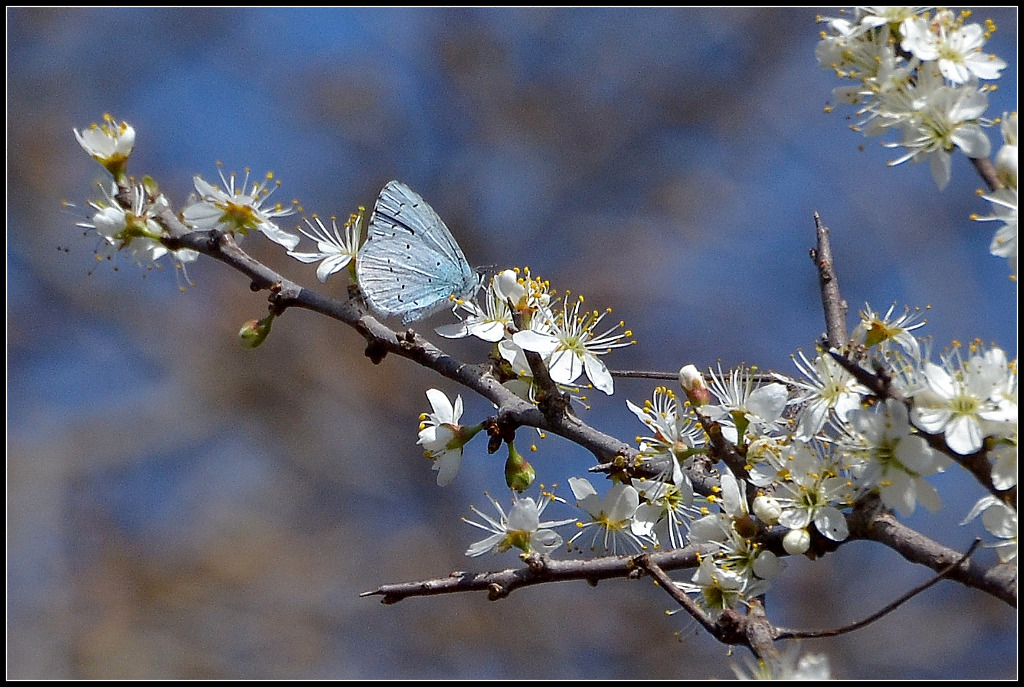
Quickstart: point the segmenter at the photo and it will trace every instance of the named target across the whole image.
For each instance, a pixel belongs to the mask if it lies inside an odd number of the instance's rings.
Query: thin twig
[[[981,539],[976,539],[967,552],[956,561],[942,569],[936,576],[912,589],[908,592],[870,616],[849,625],[827,630],[802,631],[779,628],[777,639],[800,639],[830,637],[848,633],[866,626],[883,617],[914,597],[942,580],[951,572],[971,557],[981,543]]]
[[[679,378],[679,372],[673,372],[645,371],[623,370],[608,370],[612,376],[622,378],[637,378],[648,379],[669,380],[674,381]]]
[[[642,555],[635,559],[636,565],[647,572],[678,604],[706,630],[714,636],[718,637],[721,633],[716,623],[707,612],[694,602],[668,575],[649,555]]]
[[[818,271],[820,289],[826,324],[826,339],[829,348],[842,348],[848,341],[846,318],[848,307],[845,301],[841,297],[832,254],[829,236],[829,230],[822,222],[819,215],[816,211],[814,215],[817,238],[817,248],[811,250],[811,257]]]
[[[995,168],[990,159],[986,158],[968,158],[976,170],[979,176],[986,185],[990,192],[994,191],[1003,186],[999,179]]]

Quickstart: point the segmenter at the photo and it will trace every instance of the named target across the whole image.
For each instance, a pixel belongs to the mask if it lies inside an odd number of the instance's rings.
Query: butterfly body
[[[391,180],[380,192],[370,219],[367,239],[358,253],[356,264],[357,281],[366,302],[372,311],[384,317],[401,316],[404,324],[419,320],[459,299],[471,298],[479,286],[480,278],[469,265],[462,251],[437,213],[416,193],[403,183]]]

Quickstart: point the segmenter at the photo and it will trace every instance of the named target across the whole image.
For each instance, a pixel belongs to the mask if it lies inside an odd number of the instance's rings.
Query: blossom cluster
[[[838,77],[854,81],[853,85],[837,87],[832,93],[836,101],[856,107],[861,120],[854,126],[869,136],[878,136],[893,130],[902,132],[902,141],[887,146],[905,148],[905,154],[889,164],[929,159],[933,178],[940,189],[946,187],[951,175],[951,151],[958,147],[971,158],[986,158],[990,152],[990,142],[981,127],[991,123],[981,117],[987,107],[987,88],[979,81],[996,79],[1007,63],[981,51],[988,34],[979,24],[964,24],[967,14],[956,15],[950,10],[939,10],[933,17],[915,7],[858,7],[852,18],[820,18],[830,30],[823,33],[815,52],[820,66],[834,70]]]
[[[151,268],[165,255],[169,254],[177,266],[196,260],[197,252],[187,249],[169,250],[161,240],[168,237],[165,227],[158,221],[159,215],[170,208],[170,204],[149,179],[139,185],[126,176],[127,163],[134,149],[136,137],[134,128],[126,122],[118,122],[109,113],[102,124],[95,123],[81,131],[74,130],[75,137],[85,151],[111,173],[115,180],[109,189],[101,185],[102,199],[88,202],[93,211],[89,221],[76,224],[100,237],[102,241],[96,257],[109,260],[117,251],[126,250],[135,263]],[[249,184],[249,171],[238,185],[236,175],[219,173],[223,187],[208,182],[197,176],[193,179],[195,191],[179,217],[192,230],[216,230],[233,234],[238,240],[252,231],[257,231],[290,250],[297,246],[300,238],[280,229],[274,220],[295,213],[295,207],[278,204],[268,205],[267,201],[279,185],[269,173],[263,181]],[[127,200],[119,202],[118,197],[123,187],[127,189]]]
[[[996,28],[993,22],[967,23],[970,13],[941,9],[931,15],[926,7],[857,7],[851,16],[818,19],[827,27],[815,51],[819,66],[833,70],[838,77],[853,83],[833,89],[835,102],[855,107],[859,118],[852,128],[872,137],[900,131],[901,140],[882,144],[891,148],[904,148],[903,153],[888,164],[929,161],[932,177],[940,190],[946,186],[951,178],[952,152],[957,148],[970,158],[989,158],[992,146],[983,128],[1000,121],[1004,145],[996,156],[995,164],[999,187],[982,196],[992,205],[992,214],[974,220],[1003,222],[989,248],[992,254],[1009,259],[1012,273],[1016,275],[1017,177],[1017,113],[1006,113],[994,121],[983,116],[988,106],[988,93],[995,87],[984,82],[998,79],[1007,63],[984,50],[984,45]]]
[[[503,362],[503,385],[522,399],[536,403],[538,387],[526,352],[537,354],[551,380],[558,388],[578,392],[580,388],[572,386],[585,374],[592,385],[608,394],[613,393],[613,380],[608,368],[598,357],[616,348],[633,344],[629,330],[620,332],[621,322],[601,332],[595,332],[607,312],[581,311],[583,297],[554,299],[548,283],[523,270],[523,277],[513,270],[504,270],[489,280],[482,296],[482,306],[474,300],[457,300],[455,310],[462,315],[459,322],[437,328],[436,333],[447,338],[476,337],[495,345],[495,357]],[[438,484],[444,486],[451,482],[458,472],[465,444],[481,429],[481,425],[467,428],[458,424],[462,411],[461,396],[452,404],[441,391],[430,389],[427,394],[434,412],[422,415],[418,442],[438,473]],[[511,488],[521,491],[533,482],[534,470],[508,442],[509,458],[506,464],[506,480]]]
[[[521,275],[514,270],[504,270],[493,277],[485,288],[482,307],[473,301],[459,302],[459,308],[466,314],[459,323],[438,328],[436,333],[449,339],[473,336],[497,345],[497,353],[508,366],[512,380],[505,384],[523,398],[534,400],[536,388],[533,372],[526,356],[527,352],[539,354],[553,383],[565,386],[573,385],[584,374],[592,386],[611,396],[614,388],[612,376],[599,356],[621,347],[633,345],[632,332],[620,329],[625,323],[619,322],[603,329],[599,326],[610,311],[585,310],[583,297],[566,295],[559,301],[547,281],[532,276],[527,268]],[[521,326],[515,325],[518,316]]]
[[[1016,487],[1017,423],[1017,368],[1000,348],[972,344],[965,355],[959,345],[933,363],[909,332],[925,324],[910,310],[894,317],[892,308],[882,316],[867,306],[845,355],[853,353],[894,370],[892,397],[878,399],[828,352],[820,351],[812,361],[801,355],[794,359],[804,379],[773,375],[771,383],[749,371],[711,372],[710,400],[691,392],[704,386],[703,377],[693,369],[681,371],[681,381],[693,402],[684,408],[658,403],[659,389],[644,424],[658,427],[660,436],[670,440],[672,429],[690,424],[678,416],[684,412],[713,419],[744,457],[745,482],[726,472],[720,479],[721,494],[707,497],[720,506],[715,521],[705,517],[689,525],[689,544],[718,543],[715,555],[704,559],[691,582],[680,585],[688,591],[697,592],[710,609],[727,607],[760,592],[780,567],[754,544],[757,533],[779,526],[787,529],[781,545],[790,555],[807,552],[815,535],[840,542],[849,536],[845,513],[862,498],[876,494],[884,506],[907,516],[920,504],[933,511],[942,506],[938,493],[926,478],[950,467],[958,457],[980,457],[988,463],[993,488],[1002,493]],[[1003,563],[1016,559],[1016,509],[1004,499],[989,493],[977,503],[964,522],[981,515],[984,526],[998,541],[993,545]],[[650,455],[650,440],[641,440],[641,455]],[[675,450],[666,454],[678,460],[682,454]]]
[[[813,360],[801,353],[793,358],[800,375],[762,374],[753,368],[710,369],[706,376],[690,364],[679,372],[684,397],[662,385],[642,406],[626,400],[627,407],[646,428],[638,439],[636,478],[618,478],[602,496],[588,479],[573,476],[567,481],[581,511],[581,518],[540,523],[541,506],[557,499],[551,494],[538,500],[516,497],[509,517],[493,498],[499,518],[485,518],[490,537],[470,547],[469,556],[511,548],[552,554],[563,541],[553,528],[574,522],[578,531],[566,541],[572,549],[619,554],[692,545],[702,552],[699,566],[690,580],[676,583],[714,615],[763,593],[784,567],[780,552],[796,555],[810,552],[815,538],[840,542],[850,537],[847,516],[860,500],[871,497],[905,517],[920,504],[932,512],[941,507],[940,497],[928,478],[949,468],[960,456],[980,456],[989,463],[992,487],[1001,493],[1016,487],[1017,371],[1001,349],[973,343],[965,354],[960,345],[930,361],[930,347],[910,334],[925,325],[918,311],[878,313],[866,305],[846,351],[819,351]],[[1016,559],[1016,509],[994,493],[980,499],[964,522],[979,517],[997,541],[992,545],[1004,563]],[[434,413],[421,431],[421,442],[448,451],[479,430],[458,425],[462,399],[452,405],[437,389],[430,392]],[[707,430],[713,425],[742,458],[743,465],[721,465],[713,474],[715,485],[708,493],[697,493],[690,477],[695,468],[718,462]],[[856,355],[859,365],[871,360],[892,370],[892,397],[878,398],[832,355]],[[773,536],[782,550],[764,545]]]

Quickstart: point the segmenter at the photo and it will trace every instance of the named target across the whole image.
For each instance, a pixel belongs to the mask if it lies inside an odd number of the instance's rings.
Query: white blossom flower
[[[998,413],[996,417],[989,417],[991,421],[986,424],[986,435],[1010,440],[1016,446],[1018,409],[1017,394],[1017,361],[1007,361],[1005,352],[998,348],[994,348],[985,352],[983,356],[995,381],[990,399],[998,407]]]
[[[317,243],[317,253],[308,253],[289,250],[288,255],[304,263],[321,262],[315,273],[320,282],[326,282],[327,278],[353,264],[358,252],[362,229],[363,213],[362,207],[359,213],[352,214],[344,226],[344,237],[339,232],[335,218],[331,218],[332,229],[328,230],[318,216],[314,215],[313,222],[306,218],[302,219],[311,231],[307,231],[299,226],[299,232]]]
[[[931,20],[919,16],[902,23],[903,38],[901,47],[923,61],[937,61],[939,70],[946,79],[956,84],[964,83],[973,77],[984,79],[997,79],[1001,70],[1007,66],[1006,62],[981,51],[986,39],[984,29],[978,24],[959,25],[951,11],[943,9]]]
[[[1005,143],[996,154],[994,162],[998,178],[1003,185],[1016,190],[1018,186],[1017,180],[1018,172],[1017,112],[1008,113],[1004,112],[1001,118],[1000,129]]]
[[[751,442],[747,448],[748,474],[749,481],[756,486],[763,487],[770,485],[774,482],[788,478],[789,471],[783,454],[786,444],[782,439],[775,437],[761,437]]]
[[[458,323],[436,327],[435,332],[444,338],[462,338],[471,335],[492,343],[502,341],[507,335],[507,328],[513,323],[512,314],[508,304],[511,297],[503,293],[499,278],[506,274],[515,275],[511,270],[506,270],[491,280],[485,291],[483,308],[473,301],[460,301],[456,307],[469,314]],[[512,284],[519,286],[513,279]]]
[[[824,681],[833,679],[831,674],[828,657],[823,654],[808,653],[801,656],[798,645],[791,645],[775,659],[760,659],[755,662],[748,657],[747,660],[749,673],[734,665],[731,667],[739,680],[807,680]]]
[[[552,380],[561,384],[573,384],[583,372],[594,386],[608,395],[613,394],[613,379],[606,366],[598,357],[616,348],[632,345],[634,341],[623,341],[633,335],[629,330],[613,333],[625,323],[620,322],[601,334],[593,333],[606,313],[591,312],[579,313],[583,298],[578,298],[570,309],[567,295],[562,311],[556,315],[547,309],[540,309],[540,325],[536,326],[537,316],[531,329],[515,333],[512,338],[513,342],[524,350],[535,352],[545,357]]]
[[[463,411],[462,397],[458,395],[453,405],[444,393],[437,389],[428,389],[426,394],[434,412],[421,415],[418,444],[423,446],[425,456],[433,461],[433,470],[438,472],[437,481],[438,486],[446,486],[454,480],[461,466],[464,445],[482,429],[482,424],[467,428],[459,424]]]
[[[633,530],[661,545],[667,545],[673,548],[681,548],[685,543],[685,533],[693,516],[700,512],[693,505],[694,497],[693,488],[688,478],[680,471],[671,483],[657,480],[641,480],[635,479],[631,482],[642,500],[634,516],[635,526]]]
[[[923,437],[913,434],[906,404],[887,398],[884,403],[874,409],[856,409],[847,418],[850,435],[838,444],[838,449],[854,467],[858,486],[863,489],[877,489],[883,503],[906,517],[913,513],[917,501],[933,512],[942,506],[938,491],[923,478],[943,471],[951,464],[951,460],[929,446]]]
[[[104,124],[94,123],[82,131],[73,129],[76,138],[83,149],[109,171],[117,181],[122,181],[127,161],[133,150],[136,135],[134,129],[126,122],[118,122],[109,114],[104,114]]]
[[[645,523],[635,524],[634,517],[639,506],[639,494],[633,486],[619,483],[614,484],[604,497],[600,497],[589,481],[583,478],[571,477],[568,481],[581,509],[590,516],[590,520],[579,524],[580,531],[568,541],[572,544],[589,529],[594,530],[590,545],[592,551],[606,551],[616,555],[621,544],[634,551],[641,551],[646,545],[641,535],[634,532],[634,528],[641,534],[647,529]]]
[[[686,593],[697,594],[697,603],[715,617],[726,610],[734,608],[744,603],[747,596],[744,592],[749,582],[738,572],[720,568],[712,556],[704,556],[701,561],[690,582],[675,582],[675,585]]]
[[[875,34],[869,32],[872,26],[858,21],[852,21],[845,17],[819,17],[817,22],[827,24],[834,34],[822,33],[821,40],[816,47],[815,54],[820,67],[835,70],[839,76],[846,76],[852,72],[856,75],[862,69],[871,69],[871,60],[861,60],[858,48],[861,44],[873,43],[884,44],[886,41],[875,41]],[[884,35],[889,36],[887,30]]]
[[[273,189],[267,189],[273,177],[270,173],[262,183],[254,182],[248,193],[245,189],[249,181],[249,172],[236,190],[236,176],[233,172],[227,179],[221,170],[220,175],[224,189],[210,184],[197,175],[193,182],[200,198],[184,209],[182,216],[185,221],[199,230],[219,230],[243,236],[254,230],[259,231],[275,242],[292,251],[299,243],[299,237],[282,230],[274,223],[274,219],[295,213],[295,207],[283,207],[280,203],[268,208],[262,207],[281,183],[277,181]]]
[[[529,326],[529,319],[533,312],[549,306],[551,298],[549,282],[538,277],[533,277],[528,267],[514,270],[504,270],[496,275],[493,281],[493,287],[496,295],[511,304],[512,308],[524,314]]]
[[[719,405],[706,405],[701,408],[712,419],[722,424],[723,434],[733,443],[740,444],[748,434],[753,437],[775,433],[788,423],[782,416],[788,401],[788,392],[785,385],[777,382],[755,387],[756,368],[749,369],[742,367],[730,371],[727,378],[719,365],[717,374],[711,369],[710,390],[719,401]]]
[[[471,557],[476,557],[488,552],[501,553],[515,547],[526,553],[534,552],[549,554],[563,544],[563,538],[550,528],[576,522],[575,518],[553,521],[541,522],[540,518],[547,505],[552,501],[564,501],[549,493],[543,493],[537,502],[532,497],[519,498],[513,497],[513,505],[507,515],[495,498],[487,495],[499,514],[495,520],[471,505],[471,509],[484,520],[482,524],[463,518],[466,523],[493,534],[469,547],[465,555]]]
[[[942,366],[925,361],[923,373],[927,386],[913,397],[912,418],[915,426],[931,434],[943,434],[947,445],[959,455],[969,455],[982,449],[984,437],[992,435],[1000,423],[1016,422],[1015,409],[992,399],[1006,379],[1008,366],[1004,352],[994,348],[962,362],[957,347],[952,354],[942,358]],[[998,423],[995,428],[987,423]]]
[[[792,530],[802,530],[812,523],[821,534],[834,541],[844,541],[849,534],[845,518],[837,506],[846,507],[853,503],[853,493],[848,479],[840,474],[838,467],[828,461],[811,445],[801,441],[796,441],[784,450],[784,461],[787,466],[786,480],[777,482],[778,487],[773,495],[782,509],[777,522]]]
[[[972,219],[976,221],[996,221],[1004,223],[996,232],[990,245],[990,254],[1008,259],[1012,273],[1017,274],[1018,251],[1017,247],[1018,221],[1018,193],[1016,188],[1003,187],[981,196],[992,204],[992,214],[987,216],[972,215]]]
[[[682,478],[681,467],[682,463],[691,457],[693,448],[703,444],[703,431],[691,416],[680,412],[679,405],[674,393],[666,387],[657,387],[654,391],[652,400],[645,401],[643,409],[626,400],[627,408],[652,432],[650,436],[636,437],[643,446],[642,454],[645,459],[669,458],[672,464],[672,482]]]
[[[133,186],[130,190],[130,209],[125,209],[115,199],[119,189],[115,182],[109,190],[101,185],[105,199],[88,203],[95,211],[90,222],[80,222],[76,225],[91,230],[103,240],[103,249],[97,252],[97,259],[110,258],[117,251],[126,251],[135,263],[151,268],[162,257],[169,254],[178,265],[196,260],[198,253],[190,248],[171,251],[160,242],[165,232],[155,218],[170,206],[163,194],[151,199],[142,185]]]
[[[762,548],[749,537],[758,530],[751,518],[745,495],[745,483],[727,472],[721,476],[719,496],[713,495],[707,497],[707,503],[717,505],[721,512],[708,515],[690,524],[690,544],[713,546],[717,567],[737,574],[745,581],[742,590],[753,597],[767,589],[767,583],[781,572],[784,564],[774,554]]]
[[[820,354],[811,364],[801,351],[798,358],[793,356],[794,363],[807,379],[806,382],[798,380],[787,380],[804,391],[802,395],[790,401],[791,404],[803,404],[797,420],[796,437],[800,439],[807,439],[816,434],[824,425],[831,409],[840,420],[845,420],[848,413],[860,405],[861,397],[870,393],[852,375],[828,354]]]
[[[1005,440],[998,443],[990,450],[989,455],[993,462],[991,475],[994,488],[1001,490],[1007,490],[1017,485],[1018,460],[1018,449],[1015,435],[1012,440]]]
[[[1002,563],[1007,563],[1017,560],[1017,540],[1018,534],[1017,511],[991,494],[983,497],[977,502],[961,524],[961,526],[972,520],[980,514],[985,529],[1001,541],[985,546],[995,549],[998,557]]]
[[[877,346],[879,351],[885,354],[889,352],[893,343],[897,344],[915,361],[921,358],[920,344],[911,332],[925,325],[920,309],[915,309],[912,313],[907,306],[903,314],[893,318],[894,304],[882,315],[873,311],[869,304],[865,304],[865,309],[859,312],[860,321],[851,334],[851,340],[855,343],[869,348]]]
[[[945,188],[951,178],[951,151],[957,146],[970,158],[984,158],[989,156],[991,149],[990,141],[978,122],[988,106],[987,93],[978,87],[977,82],[973,80],[956,87],[942,86],[935,89],[923,100],[914,115],[902,120],[903,140],[898,143],[884,143],[886,147],[904,147],[908,152],[887,164],[894,166],[911,159],[916,164],[928,158],[933,179],[940,190]]]

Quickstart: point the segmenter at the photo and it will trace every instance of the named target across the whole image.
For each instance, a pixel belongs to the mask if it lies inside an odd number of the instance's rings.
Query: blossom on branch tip
[[[117,182],[123,182],[128,159],[132,152],[135,140],[135,130],[126,122],[118,122],[109,114],[104,114],[104,124],[94,123],[82,131],[73,129],[76,138],[83,149],[109,171]]]
[[[926,325],[927,321],[923,319],[920,309],[911,310],[907,306],[903,314],[893,318],[894,304],[882,315],[873,311],[869,304],[865,304],[865,309],[859,312],[860,320],[851,334],[851,341],[868,348],[877,347],[884,355],[890,351],[893,343],[899,345],[914,361],[921,360],[920,344],[911,332]]]
[[[981,450],[986,436],[1001,436],[1016,428],[1016,403],[1009,404],[1000,392],[1012,378],[1012,387],[1016,388],[1016,372],[1007,361],[1005,353],[1001,349],[995,348],[973,355],[967,360],[962,359],[957,346],[951,354],[941,357],[942,366],[925,361],[923,374],[926,386],[914,396],[911,417],[915,426],[930,434],[943,434],[947,445],[957,454],[968,455]]]

